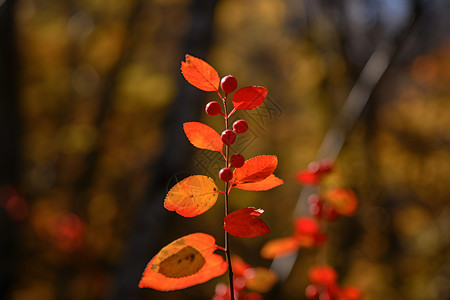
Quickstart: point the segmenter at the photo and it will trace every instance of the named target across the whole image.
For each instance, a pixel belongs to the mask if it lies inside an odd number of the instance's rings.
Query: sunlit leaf
[[[220,135],[212,128],[205,124],[198,122],[187,122],[183,124],[183,128],[186,135],[192,145],[198,148],[203,149],[215,151],[222,153],[223,145]]]
[[[295,237],[291,236],[290,237],[280,238],[271,240],[266,243],[261,249],[260,253],[263,258],[269,259],[273,259],[277,256],[285,256],[293,253],[297,251],[300,247],[298,240]]]
[[[190,55],[185,55],[186,62],[182,62],[181,66],[181,70],[184,77],[189,83],[198,88],[204,91],[218,91],[219,86],[220,82],[220,78],[217,71],[210,65],[206,62],[198,58],[194,57]]]
[[[295,178],[300,184],[305,185],[316,185],[320,183],[321,178],[318,174],[314,172],[310,172],[309,170],[302,170],[297,173]]]
[[[357,300],[361,299],[362,295],[361,291],[357,288],[350,286],[348,287],[340,288],[339,295],[342,298],[340,299],[351,300]]]
[[[355,214],[357,208],[358,202],[357,198],[354,192],[350,189],[340,188],[329,190],[323,196],[325,200],[332,204],[335,209],[338,213],[342,215],[351,216]]]
[[[327,286],[332,286],[336,283],[337,277],[337,272],[332,267],[325,265],[316,265],[312,267],[311,267],[308,273],[308,278],[310,282]]]
[[[277,166],[278,160],[275,155],[261,155],[247,160],[241,168],[237,168],[234,170],[234,174],[232,182],[232,186],[236,186],[238,184],[251,183],[261,181],[268,177],[273,173]]]
[[[271,270],[267,268],[261,267],[252,267],[254,268],[249,268],[244,271],[244,277],[246,280],[246,288],[262,293],[268,292],[271,289],[278,279],[277,275]]]
[[[219,191],[214,181],[210,177],[202,175],[193,175],[182,180],[172,187],[165,198],[164,203],[165,208],[171,211],[175,211],[182,216],[187,217],[195,217],[207,211],[215,204],[218,197]]]
[[[257,209],[253,207],[249,207],[240,209],[229,214],[224,218],[224,229],[229,233],[234,236],[244,238],[254,237],[270,233],[270,229],[268,227],[265,222],[257,218],[259,216],[264,212],[262,209]]]
[[[245,87],[238,90],[234,95],[232,99],[233,104],[235,109],[242,110],[250,110],[256,108],[261,105],[264,101],[266,97],[267,93],[267,89],[263,87],[249,86],[250,87]]]
[[[233,271],[234,276],[239,277],[244,277],[244,271],[248,269],[252,267],[244,261],[241,257],[235,254],[234,253],[231,257],[231,259]]]
[[[261,181],[253,182],[241,183],[237,183],[231,187],[237,188],[242,190],[253,191],[263,191],[268,190],[283,184],[283,180],[277,177],[273,174],[270,175]]]
[[[139,288],[150,288],[158,290],[165,291],[181,289],[205,282],[213,278],[221,275],[225,273],[228,267],[222,256],[213,253],[217,248],[214,237],[203,233],[195,233],[183,237],[174,241],[160,250],[160,251],[148,264],[144,271],[139,284]]]
[[[298,235],[312,235],[318,232],[319,230],[319,226],[317,222],[313,219],[305,217],[301,217],[296,219],[294,224],[295,230],[295,234]]]

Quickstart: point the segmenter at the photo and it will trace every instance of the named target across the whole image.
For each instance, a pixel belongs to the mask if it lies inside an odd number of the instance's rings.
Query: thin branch
[[[316,160],[324,158],[330,158],[334,160],[337,158],[351,130],[363,111],[380,80],[394,61],[396,56],[415,25],[421,13],[420,6],[416,0],[415,10],[414,14],[403,36],[396,42],[392,40],[387,42],[381,42],[376,48],[366,63],[348,96],[344,104],[323,139],[316,156]],[[271,269],[275,271],[279,274],[280,281],[284,280],[288,277],[294,266],[298,253],[295,253],[290,256],[281,259],[276,257],[272,263]],[[314,188],[304,187],[301,192],[293,215],[300,216],[303,210],[307,198],[311,193]]]

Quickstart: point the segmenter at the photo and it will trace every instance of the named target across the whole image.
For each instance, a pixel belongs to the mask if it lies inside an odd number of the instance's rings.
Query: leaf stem
[[[225,237],[224,236],[225,244],[225,249],[226,257],[228,264],[228,272],[230,292],[230,296],[231,300],[235,300],[234,294],[234,290],[233,273],[231,261],[231,256],[229,244],[229,237],[228,232],[224,229]],[[225,184],[225,216],[229,215],[228,214],[229,190],[229,180]],[[229,117],[227,111],[226,100],[227,96],[222,98],[224,107],[225,129],[229,129]],[[228,144],[226,147],[226,153],[225,157],[226,163],[225,167],[228,167],[229,163],[229,153],[230,147]]]

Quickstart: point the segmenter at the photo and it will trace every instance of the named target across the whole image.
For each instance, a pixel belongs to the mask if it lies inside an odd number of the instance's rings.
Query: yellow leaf
[[[179,182],[171,188],[166,197],[164,203],[165,208],[171,211],[175,211],[182,216],[187,217],[194,217],[204,213],[214,205],[218,197],[219,191],[212,178],[202,175],[193,175]]]

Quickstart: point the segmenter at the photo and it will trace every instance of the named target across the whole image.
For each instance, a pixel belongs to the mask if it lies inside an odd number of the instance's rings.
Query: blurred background
[[[234,74],[240,86],[261,85],[269,90],[268,98],[261,108],[235,115],[248,121],[250,129],[233,148],[248,158],[262,154],[276,154],[280,162],[275,174],[286,181],[284,185],[266,192],[232,191],[231,210],[249,206],[263,207],[272,235],[249,239],[231,238],[231,250],[253,266],[270,266],[271,262],[259,257],[259,249],[267,240],[292,234],[292,219],[304,213],[298,203],[302,189],[293,176],[319,156],[336,156],[338,169],[347,186],[354,189],[360,201],[356,216],[342,218],[330,226],[327,261],[338,270],[340,282],[361,288],[365,299],[450,300],[450,2],[443,0],[351,0],[347,1],[311,0],[128,0],[0,0],[0,298],[15,300],[94,299],[211,299],[217,282],[227,282],[224,276],[185,290],[165,293],[136,288],[147,262],[165,245],[186,234],[203,231],[216,237],[218,245],[223,245],[223,201],[201,216],[188,220],[162,208],[165,195],[174,182],[194,173],[216,176],[222,162],[214,153],[193,149],[182,132],[182,122],[200,120],[222,132],[222,119],[204,114],[204,105],[218,96],[192,88],[182,77],[179,66],[187,53],[208,61],[221,75]],[[264,299],[304,299],[307,270],[314,260],[313,250],[301,250],[295,264],[284,269],[288,275]],[[331,143],[320,147],[328,131]]]

